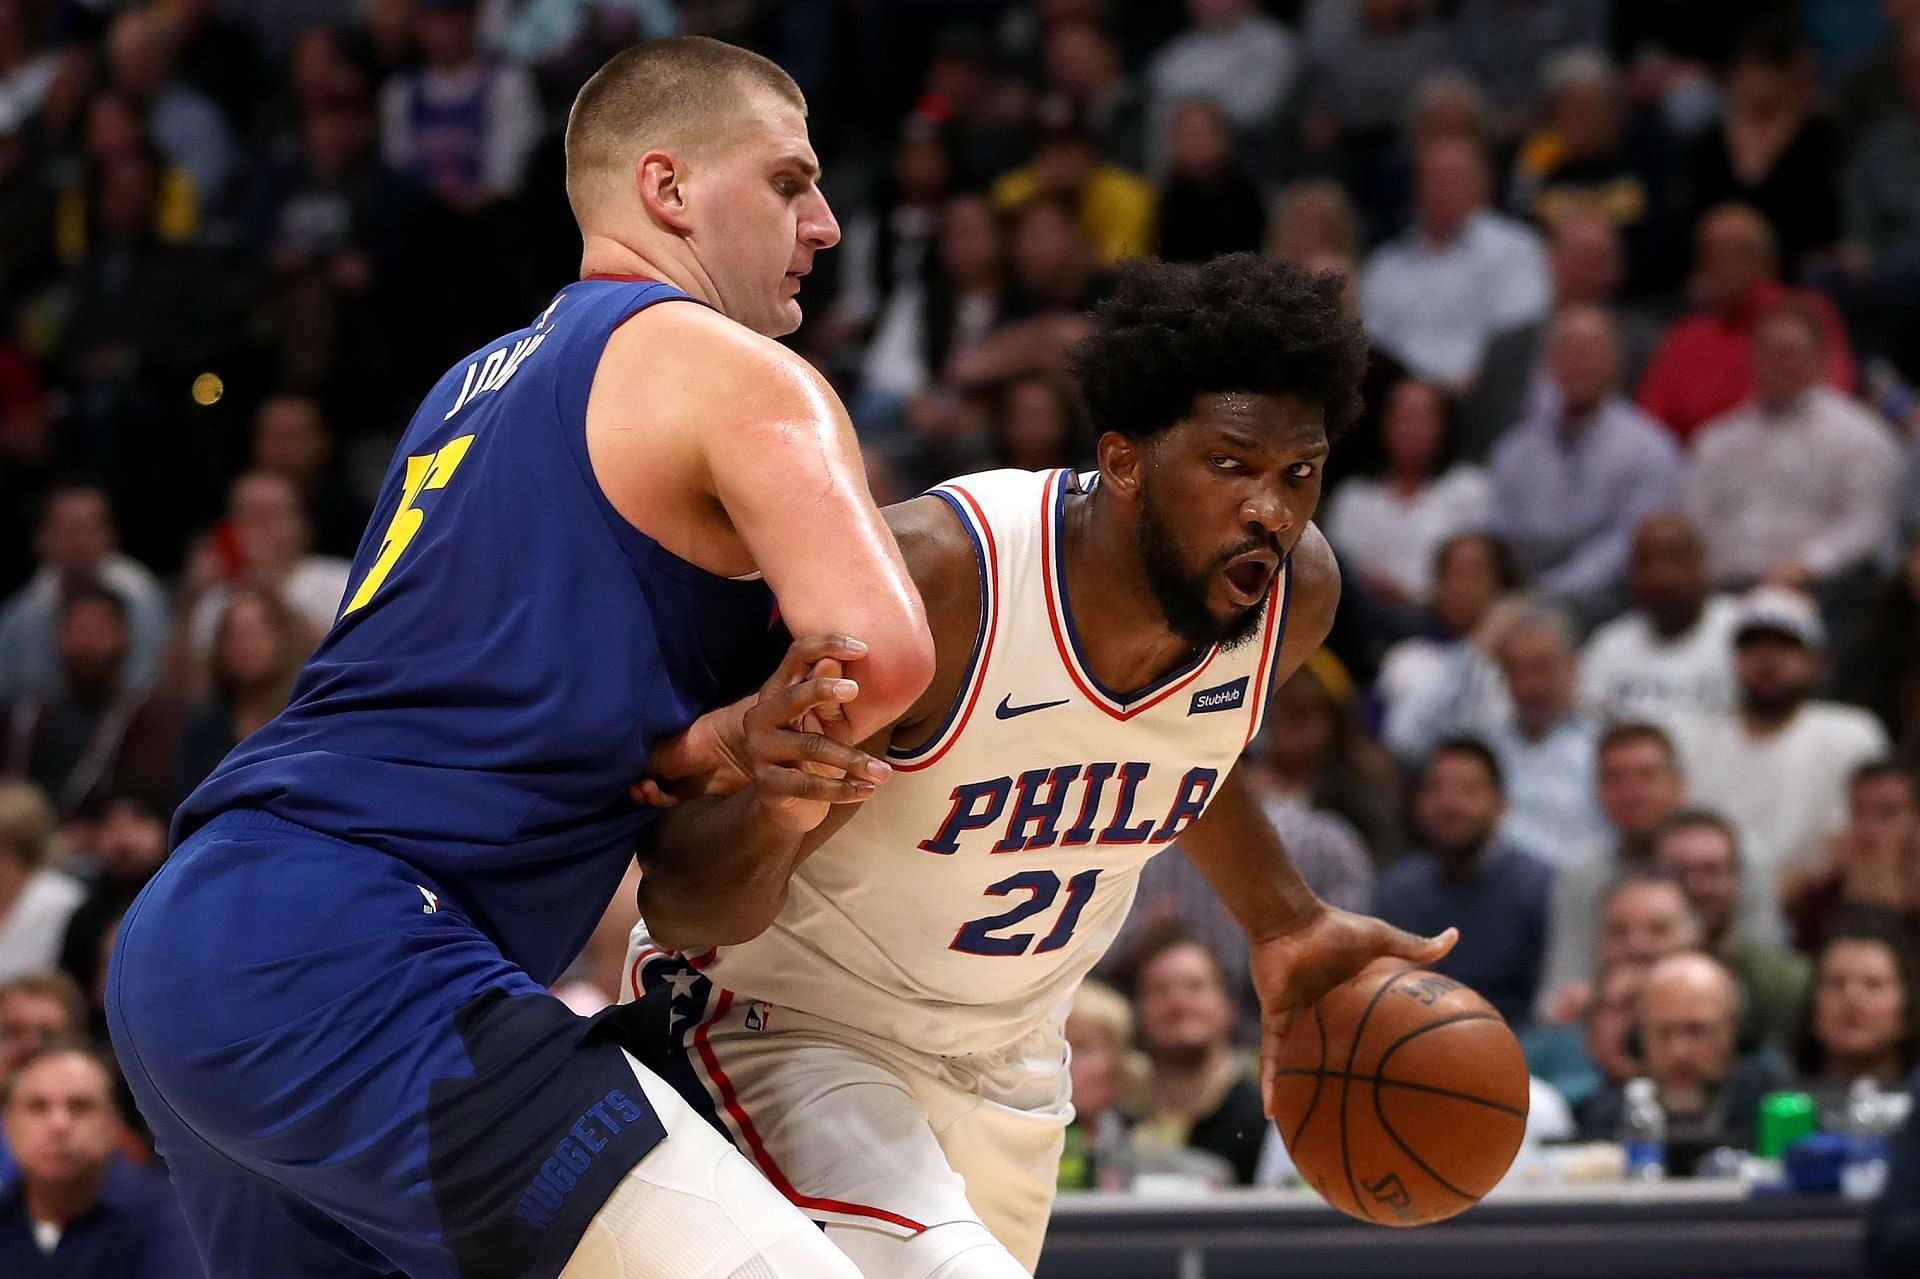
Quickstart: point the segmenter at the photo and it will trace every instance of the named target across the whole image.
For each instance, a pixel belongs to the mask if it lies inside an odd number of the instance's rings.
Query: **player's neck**
[[[663,250],[645,249],[599,234],[591,234],[584,238],[580,273],[582,278],[597,277],[638,277],[661,281],[710,304],[715,304],[716,298],[711,282],[695,263]]]
[[[1084,658],[1100,682],[1115,690],[1142,689],[1194,658],[1194,646],[1170,632],[1141,565],[1137,532],[1122,512],[1096,488],[1093,493],[1067,497],[1062,544],[1065,592],[1075,608],[1074,619]]]

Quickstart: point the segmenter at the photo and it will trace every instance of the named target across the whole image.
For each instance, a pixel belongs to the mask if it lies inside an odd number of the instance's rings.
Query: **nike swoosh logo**
[[[1070,699],[1061,699],[1015,707],[1010,705],[1010,695],[1004,697],[996,708],[996,718],[1003,720],[1065,704]]]

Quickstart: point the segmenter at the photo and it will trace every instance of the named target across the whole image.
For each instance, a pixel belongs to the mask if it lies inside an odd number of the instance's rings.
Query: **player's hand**
[[[1452,927],[1435,938],[1420,938],[1375,918],[1328,907],[1295,930],[1255,943],[1251,949],[1251,975],[1261,1004],[1261,1086],[1266,1113],[1272,1115],[1272,1090],[1279,1043],[1290,1033],[1297,1014],[1315,1004],[1324,994],[1379,958],[1394,958],[1418,965],[1430,964],[1451,950],[1459,935]]]
[[[862,801],[892,773],[884,762],[837,739],[848,734],[843,707],[858,695],[857,683],[841,677],[842,663],[858,660],[867,652],[865,644],[845,636],[829,635],[796,638],[781,666],[756,695],[704,715],[687,729],[657,745],[644,778],[632,788],[635,802],[663,807],[699,795],[726,795],[754,784],[780,824],[801,832],[819,824],[831,804]]]

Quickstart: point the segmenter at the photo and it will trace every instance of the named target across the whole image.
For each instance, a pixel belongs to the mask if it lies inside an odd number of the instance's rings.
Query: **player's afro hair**
[[[1153,436],[1190,415],[1196,394],[1238,392],[1289,394],[1323,409],[1329,439],[1337,437],[1358,414],[1367,347],[1362,328],[1343,303],[1343,281],[1335,273],[1316,273],[1244,252],[1220,257],[1202,265],[1138,262],[1122,267],[1115,295],[1093,309],[1095,329],[1071,351],[1072,368],[1097,430],[1111,430],[1137,440]]]

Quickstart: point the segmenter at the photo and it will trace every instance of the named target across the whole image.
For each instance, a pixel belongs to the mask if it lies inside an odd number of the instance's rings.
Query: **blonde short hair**
[[[45,863],[53,835],[57,827],[57,814],[45,791],[33,783],[20,780],[0,781],[0,848],[30,867],[38,867]]]

